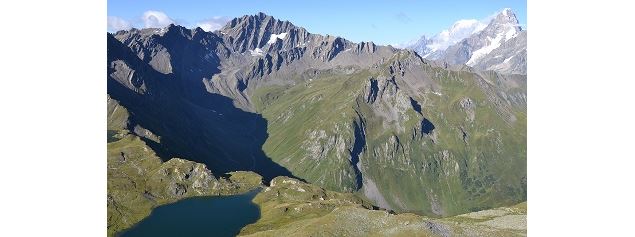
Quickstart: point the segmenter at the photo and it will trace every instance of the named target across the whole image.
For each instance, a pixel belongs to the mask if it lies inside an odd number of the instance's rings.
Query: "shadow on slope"
[[[162,159],[168,159],[172,157],[179,157],[206,164],[211,171],[218,175],[228,172],[242,170],[253,171],[261,175],[266,183],[276,176],[286,176],[293,177],[287,169],[273,162],[262,150],[262,146],[267,138],[267,122],[261,115],[241,110],[235,107],[231,99],[217,94],[212,94],[205,91],[202,82],[187,81],[173,74],[161,74],[135,56],[128,48],[109,35],[108,50],[109,73],[107,86],[108,94],[130,111],[130,131],[137,124],[161,137],[159,143],[148,141],[148,145],[155,149]],[[134,70],[129,80],[145,87],[145,91],[141,93],[136,92],[132,85],[124,81],[113,78],[112,73],[116,73],[110,64],[117,60],[122,60]]]

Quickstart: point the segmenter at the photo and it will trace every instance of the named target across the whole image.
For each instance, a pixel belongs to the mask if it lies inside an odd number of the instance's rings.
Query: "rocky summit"
[[[363,215],[375,222],[395,213],[412,213],[391,216],[382,231],[399,231],[405,236],[417,227],[441,236],[470,230],[453,227],[453,218],[431,223],[424,218],[442,218],[526,202],[526,149],[527,93],[525,69],[515,64],[526,60],[517,47],[527,34],[516,26],[501,26],[498,22],[514,22],[513,12],[503,12],[480,32],[446,49],[443,62],[423,58],[415,51],[365,42],[353,42],[337,36],[314,34],[303,28],[262,13],[235,18],[219,30],[212,32],[172,25],[162,28],[133,29],[108,34],[108,69],[109,229],[120,230],[147,215],[151,207],[192,195],[219,195],[239,193],[260,185],[260,176],[267,187],[254,201],[262,207],[263,219],[243,230],[242,235],[275,235],[264,231],[292,221],[284,213],[304,219],[329,224],[336,233],[345,234],[340,221]],[[479,220],[495,226],[501,222],[487,221],[518,212],[506,209],[506,213]],[[306,230],[309,236],[324,233],[312,226]],[[132,184],[133,196],[120,194]],[[146,203],[142,209],[132,210],[136,202]],[[288,226],[274,233],[294,233]],[[304,215],[302,210],[314,210],[320,214]]]

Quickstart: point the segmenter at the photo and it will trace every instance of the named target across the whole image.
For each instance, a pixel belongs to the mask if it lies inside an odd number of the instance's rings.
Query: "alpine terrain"
[[[486,26],[476,22],[460,22],[447,32],[414,49],[399,49],[367,42],[353,42],[337,36],[314,34],[303,28],[262,13],[234,18],[219,30],[212,32],[172,24],[164,28],[131,29],[107,34],[108,178],[108,230],[110,236],[132,226],[149,214],[152,208],[188,197],[238,194],[260,187],[264,188],[252,201],[260,207],[261,219],[241,229],[241,235],[259,236],[302,235],[394,235],[413,236],[486,235],[524,235],[526,230],[527,144],[526,32],[521,29],[514,14],[506,8]]]

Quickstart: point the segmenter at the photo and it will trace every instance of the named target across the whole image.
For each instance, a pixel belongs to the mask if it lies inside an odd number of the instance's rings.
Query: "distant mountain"
[[[438,52],[440,52],[468,37],[483,30],[487,25],[477,20],[469,19],[471,20],[461,20],[454,23],[450,29],[445,30],[429,39],[424,35],[412,45],[408,45],[406,48],[415,50],[418,53],[424,58],[435,59],[439,56]]]
[[[494,49],[490,52],[474,60],[468,65],[480,70],[492,70],[504,73],[508,73],[527,74],[527,31],[519,31],[515,37],[501,43],[500,46]]]
[[[235,171],[252,171],[262,176],[266,184],[278,176],[294,177],[333,191],[355,193],[385,209],[413,212],[434,216],[448,216],[526,201],[526,76],[477,71],[467,67],[448,69],[413,52],[367,42],[354,43],[338,36],[313,34],[289,22],[261,13],[233,19],[218,31],[210,32],[173,25],[158,29],[133,29],[108,35],[108,95],[130,113],[124,129],[145,143],[164,161],[174,157],[205,164],[214,175]]]
[[[511,9],[506,8],[496,15],[485,27],[479,22],[475,20],[469,21],[459,21],[449,30],[444,31],[432,39],[425,39],[425,36],[415,44],[407,47],[414,50],[426,59],[437,60],[452,65],[466,65],[474,68],[478,70],[492,70],[508,74],[526,74],[526,32],[519,25],[518,19]],[[438,37],[447,35],[448,37]],[[445,41],[441,39],[451,39]]]

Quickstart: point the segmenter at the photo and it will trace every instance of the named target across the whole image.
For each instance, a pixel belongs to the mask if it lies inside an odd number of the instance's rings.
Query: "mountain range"
[[[365,42],[356,43],[337,36],[314,34],[303,28],[262,13],[234,18],[218,31],[206,32],[200,28],[190,29],[173,24],[163,28],[134,29],[107,34],[107,92],[109,100],[109,174],[120,172],[110,162],[125,162],[131,155],[110,143],[132,141],[148,148],[128,152],[152,151],[152,156],[167,162],[174,160],[201,163],[216,177],[206,177],[204,182],[219,182],[230,188],[232,181],[224,181],[223,173],[246,171],[260,175],[265,185],[272,185],[277,176],[286,176],[330,191],[352,194],[375,207],[396,212],[410,212],[433,217],[445,217],[502,206],[510,206],[526,200],[526,76],[522,72],[526,49],[521,49],[527,34],[518,27],[498,23],[514,21],[515,17],[511,11],[504,11],[485,27],[469,22],[448,33],[448,37],[469,35],[444,49],[422,46],[422,52]],[[198,187],[203,183],[180,178],[169,181],[170,201],[192,187]],[[109,177],[109,210],[126,205],[129,196],[110,192],[121,186]],[[166,195],[154,189],[135,189],[137,197],[160,197]],[[196,195],[217,192],[206,189]],[[126,111],[125,116],[115,113],[116,109]],[[151,169],[161,169],[159,163]]]
[[[491,70],[508,74],[526,74],[526,51],[527,31],[522,29],[516,16],[511,9],[507,8],[498,13],[486,24],[476,20],[458,20],[450,29],[445,30],[431,38],[423,36],[416,42],[403,47],[414,50],[424,58],[438,61],[452,65],[466,65],[479,70]]]

